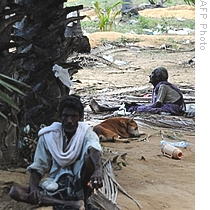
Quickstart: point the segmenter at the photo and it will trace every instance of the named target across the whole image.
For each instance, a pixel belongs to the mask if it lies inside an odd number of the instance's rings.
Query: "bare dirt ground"
[[[85,120],[93,125],[110,116],[113,113],[107,113],[95,114],[89,109],[88,104],[90,97],[94,97],[100,103],[105,103],[109,105],[115,105],[125,101],[129,101],[129,97],[143,95],[151,92],[151,86],[148,82],[148,77],[154,67],[163,66],[167,68],[169,72],[169,81],[184,89],[194,90],[195,84],[195,68],[186,64],[187,61],[195,56],[194,45],[195,40],[194,35],[176,36],[163,35],[151,36],[138,36],[140,41],[129,45],[119,46],[113,44],[122,34],[109,32],[105,33],[96,33],[88,35],[92,48],[92,54],[99,56],[111,56],[115,60],[127,63],[118,67],[107,64],[99,60],[92,67],[87,66],[74,75],[74,80],[79,79],[82,83],[75,83],[73,90],[81,95],[83,101],[86,106]],[[127,144],[121,143],[103,143],[104,151],[112,151],[112,154],[122,154],[127,153],[125,161],[127,165],[120,170],[115,169],[114,172],[118,183],[136,200],[142,205],[144,210],[173,210],[177,209],[182,210],[191,210],[195,208],[195,144],[194,119],[181,117],[162,116],[163,119],[172,119],[176,122],[182,121],[184,123],[178,128],[172,125],[167,127],[159,124],[142,124],[140,119],[152,119],[148,116],[138,115],[135,118],[139,124],[140,130],[151,136],[147,141],[142,141],[134,140]],[[27,206],[13,201],[9,198],[8,193],[11,185],[16,183],[28,185],[29,180],[29,176],[23,168],[13,171],[0,171],[0,210],[11,209],[17,210],[30,208]],[[162,155],[160,143],[162,139],[160,135],[160,131],[164,132],[173,136],[175,134],[181,139],[187,140],[191,145],[186,148],[181,148],[183,155],[181,160],[172,159]],[[151,10],[151,15],[164,16],[169,15],[174,11],[173,16],[181,17],[194,19],[194,10],[190,7],[184,6],[185,10],[181,7],[176,7],[172,10],[166,9]],[[122,210],[137,210],[138,208],[135,203],[120,192],[116,201]],[[173,39],[176,43],[176,48],[160,49],[163,44],[170,44],[168,39]],[[101,47],[101,38],[105,37],[108,42]],[[159,119],[161,115],[152,115],[153,119]],[[150,10],[146,10],[141,13],[150,14]],[[137,35],[126,35],[130,38],[137,37]],[[39,209],[52,209],[50,207]]]

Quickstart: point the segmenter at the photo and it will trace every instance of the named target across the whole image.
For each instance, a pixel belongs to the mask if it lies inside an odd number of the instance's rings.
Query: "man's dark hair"
[[[78,111],[80,116],[82,117],[84,113],[84,107],[80,100],[80,97],[74,94],[70,94],[72,95],[66,95],[61,97],[59,104],[58,110],[59,112],[59,116],[61,116],[63,109],[67,107],[70,108],[74,109]]]
[[[154,69],[155,73],[155,74],[157,77],[158,79],[159,77],[159,81],[167,81],[168,79],[168,72],[166,68],[162,67],[158,67]]]

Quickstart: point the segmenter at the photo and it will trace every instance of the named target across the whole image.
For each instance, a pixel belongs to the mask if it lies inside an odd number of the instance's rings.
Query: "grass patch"
[[[105,16],[105,13],[102,13],[102,9],[106,10],[112,9],[114,14],[123,6],[120,4],[116,6],[116,1],[112,0],[107,1],[101,0],[96,1],[88,0],[68,0],[65,4],[69,6],[78,5],[82,4],[86,7],[90,7],[94,8],[94,4],[98,1],[98,7],[100,11],[97,16],[96,13],[97,18],[93,20],[87,20],[87,18],[81,21],[82,29],[87,33],[91,33],[101,31],[108,31],[106,30],[113,31],[123,33],[144,34],[148,34],[150,30],[151,31],[157,33],[161,32],[162,33],[167,33],[168,29],[177,30],[181,29],[186,28],[193,30],[195,29],[195,21],[193,18],[192,20],[186,19],[183,21],[178,20],[174,17],[166,18],[159,18],[145,17],[140,15],[138,18],[126,18],[126,20],[122,20],[121,14],[111,19],[111,13],[110,16]],[[182,0],[177,0],[179,1],[172,0],[168,0],[164,3],[165,7],[170,6],[187,4]],[[149,3],[149,0],[142,0],[141,2],[133,0],[134,4],[136,5],[144,3]]]
[[[93,0],[67,0],[69,1],[65,2],[65,5],[71,6],[74,5],[84,5],[84,7],[91,7],[93,6],[93,2],[96,2]],[[168,7],[169,6],[181,5],[186,4],[184,1],[185,0],[167,0],[164,4],[164,6]],[[116,0],[98,0],[98,1],[102,6],[107,4],[108,2],[110,5],[114,5],[116,2]],[[149,4],[149,1],[147,0],[133,0],[134,5],[144,4],[143,3]],[[154,1],[157,2],[157,1],[158,0]]]
[[[161,30],[164,34],[168,29],[177,29],[188,28],[192,30],[196,29],[195,28],[195,21],[193,20],[178,21],[176,18],[156,18],[146,17],[140,16],[139,18],[135,19],[131,19],[130,21],[124,22],[119,19],[116,20],[115,24],[114,26],[113,24],[112,31],[123,33],[145,34],[148,34],[148,30],[155,31]],[[100,31],[98,24],[96,21],[83,20],[81,23],[82,27],[87,33],[91,33],[95,32]]]
[[[142,40],[138,38],[128,38],[124,36],[120,36],[122,37],[118,40],[116,41],[123,43],[134,43],[139,42]]]

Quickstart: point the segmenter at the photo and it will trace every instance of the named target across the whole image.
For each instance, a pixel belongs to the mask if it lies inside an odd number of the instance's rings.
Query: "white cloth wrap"
[[[76,132],[67,146],[66,152],[63,152],[63,135],[62,124],[58,122],[54,122],[51,126],[45,127],[41,129],[38,133],[38,136],[43,135],[44,135],[45,140],[49,150],[53,157],[59,165],[63,167],[71,164],[74,163],[80,154],[82,148],[83,142],[84,137],[87,131],[90,126],[86,123],[84,122],[80,122],[78,123],[78,127]]]

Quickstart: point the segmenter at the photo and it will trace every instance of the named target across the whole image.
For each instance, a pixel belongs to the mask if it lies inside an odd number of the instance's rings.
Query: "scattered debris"
[[[142,160],[146,161],[145,157],[143,156],[142,155],[140,160]]]
[[[174,142],[170,142],[163,140],[161,141],[160,142],[163,147],[165,144],[169,144],[176,147],[180,147],[185,148],[189,146],[190,144],[186,141]]]
[[[165,144],[161,149],[162,152],[164,156],[171,158],[177,159],[181,159],[182,155],[182,151],[179,149],[169,144]]]

